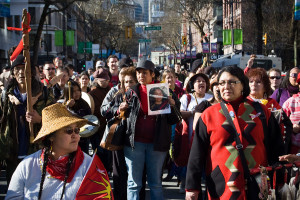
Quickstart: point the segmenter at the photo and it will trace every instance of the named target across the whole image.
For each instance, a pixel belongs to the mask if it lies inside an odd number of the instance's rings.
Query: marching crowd
[[[31,66],[31,84],[33,112],[27,112],[27,98],[25,76],[25,58],[20,55],[5,68],[0,76],[1,95],[0,110],[0,152],[1,168],[6,170],[8,188],[6,199],[74,199],[91,161],[90,148],[96,152],[113,181],[113,195],[115,200],[132,200],[145,199],[145,189],[147,180],[151,198],[156,200],[163,199],[162,181],[169,181],[176,176],[179,184],[178,192],[186,194],[186,200],[203,199],[201,183],[206,183],[208,198],[213,199],[252,199],[251,195],[263,192],[253,190],[249,183],[253,174],[252,170],[261,167],[273,166],[280,161],[294,162],[300,160],[297,155],[300,149],[300,89],[300,68],[292,68],[286,72],[285,77],[279,69],[266,70],[252,67],[256,55],[252,55],[245,70],[234,66],[225,67],[218,70],[211,68],[205,59],[199,58],[192,63],[189,71],[178,62],[173,66],[156,67],[150,60],[143,60],[135,63],[129,58],[118,59],[115,55],[109,56],[106,62],[100,60],[96,62],[95,68],[91,68],[78,74],[72,64],[64,65],[63,60],[58,57],[42,66]],[[170,94],[167,99],[171,112],[167,114],[149,115],[147,85],[162,82],[168,84]],[[88,137],[79,137],[80,128],[89,122],[82,117],[93,114],[101,122],[94,134]],[[115,134],[113,142],[118,148],[112,150],[107,148],[106,139],[111,133]],[[152,91],[154,96],[163,96],[163,91],[159,88]],[[162,109],[162,103],[158,99],[152,110]],[[168,176],[162,177],[163,169],[168,169]],[[32,131],[29,123],[34,125]]]

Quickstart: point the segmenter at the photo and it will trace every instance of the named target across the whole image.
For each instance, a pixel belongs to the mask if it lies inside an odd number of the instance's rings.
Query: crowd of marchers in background
[[[88,137],[81,137],[78,144],[85,156],[96,150],[107,171],[113,180],[115,199],[145,199],[146,180],[150,189],[151,199],[164,199],[163,194],[162,181],[169,181],[176,177],[178,181],[178,193],[186,193],[186,199],[201,199],[201,183],[205,182],[207,186],[207,194],[210,198],[227,199],[247,196],[245,168],[240,160],[231,156],[238,153],[237,141],[233,130],[236,129],[244,150],[253,152],[245,154],[249,169],[271,165],[279,161],[293,162],[300,159],[296,156],[300,149],[300,95],[299,91],[300,75],[300,68],[290,68],[283,77],[281,71],[277,69],[252,68],[255,56],[251,57],[245,70],[232,66],[217,69],[213,68],[200,55],[189,68],[179,63],[169,66],[158,67],[148,60],[142,60],[135,64],[129,57],[120,59],[114,55],[109,56],[106,61],[98,60],[94,67],[80,73],[75,72],[76,67],[57,56],[52,62],[47,62],[42,66],[31,66],[33,112],[27,112],[27,99],[25,79],[25,58],[21,55],[4,68],[0,76],[1,98],[0,109],[1,135],[9,136],[7,140],[1,140],[0,149],[1,168],[6,170],[8,187],[7,200],[14,193],[31,197],[38,194],[40,198],[48,194],[47,185],[43,183],[45,176],[37,180],[38,188],[18,188],[15,181],[11,180],[18,165],[26,160],[25,157],[41,149],[41,144],[31,143],[28,122],[33,123],[35,138],[42,127],[42,113],[43,109],[56,103],[61,103],[70,111],[81,117],[94,114],[100,121],[100,126],[96,133]],[[170,95],[167,100],[171,108],[171,114],[148,115],[148,100],[146,84],[168,83]],[[122,112],[126,113],[123,148],[115,151],[110,151],[100,146],[101,139],[110,129],[108,122]],[[61,181],[66,195],[72,190],[76,194],[79,186],[67,186],[72,183],[58,178],[57,181]],[[232,120],[234,128],[223,122],[227,120],[226,111]],[[72,160],[61,167],[72,171]],[[42,155],[51,154],[52,144],[43,151]],[[50,170],[60,170],[56,168],[45,167],[44,175]],[[71,126],[70,135],[80,131]],[[166,168],[169,174],[162,178],[162,173]],[[280,119],[275,118],[276,111],[281,112]],[[260,115],[264,116],[265,121],[261,120]],[[188,154],[181,155],[186,149]],[[181,143],[176,142],[180,137]],[[185,133],[186,140],[182,140]],[[186,156],[182,160],[179,156]],[[49,142],[53,142],[50,137]]]

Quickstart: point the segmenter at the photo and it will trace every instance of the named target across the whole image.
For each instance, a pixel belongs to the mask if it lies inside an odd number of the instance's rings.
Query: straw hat
[[[72,113],[68,111],[66,107],[59,103],[57,103],[47,107],[42,110],[42,127],[39,132],[37,136],[34,140],[34,142],[36,142],[48,135],[60,129],[72,124],[77,123],[79,127],[79,128],[85,125],[88,121],[89,120],[79,118],[73,115],[72,114]]]

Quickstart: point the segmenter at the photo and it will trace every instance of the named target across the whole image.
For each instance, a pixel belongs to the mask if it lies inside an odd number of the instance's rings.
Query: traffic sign
[[[161,30],[161,26],[152,26],[148,27],[145,27],[145,31],[154,30]]]
[[[138,42],[140,43],[151,42],[151,39],[139,39]]]

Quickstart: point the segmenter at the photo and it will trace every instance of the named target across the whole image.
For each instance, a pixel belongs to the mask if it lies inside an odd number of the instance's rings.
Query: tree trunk
[[[40,40],[43,28],[44,23],[46,19],[48,9],[50,5],[49,3],[45,3],[45,5],[40,19],[38,27],[34,40],[33,48],[33,52],[32,65],[37,65],[39,49]]]
[[[262,54],[262,50],[263,40],[262,41],[263,33],[263,23],[262,6],[262,0],[255,0],[255,9],[257,32],[256,44],[257,48],[257,54]]]

